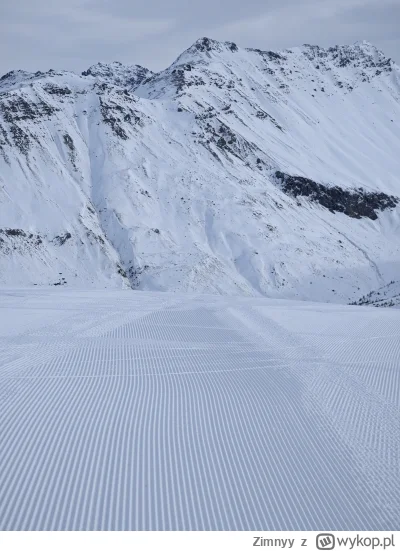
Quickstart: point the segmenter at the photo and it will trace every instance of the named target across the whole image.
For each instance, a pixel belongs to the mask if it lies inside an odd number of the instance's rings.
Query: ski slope
[[[400,311],[255,298],[120,291],[38,290],[2,289],[0,295],[0,530],[400,530]]]

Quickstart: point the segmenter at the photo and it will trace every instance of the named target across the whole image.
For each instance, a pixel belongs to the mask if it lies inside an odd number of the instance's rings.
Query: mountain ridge
[[[223,51],[238,52],[239,50],[256,53],[276,60],[283,59],[286,53],[303,52],[310,60],[320,57],[324,58],[331,54],[335,59],[339,59],[340,67],[349,64],[349,54],[354,53],[363,54],[364,59],[374,57],[378,58],[380,65],[391,68],[396,64],[391,58],[387,58],[383,52],[372,43],[365,40],[359,41],[346,45],[342,44],[324,48],[317,45],[307,44],[275,51],[267,50],[262,50],[258,48],[240,48],[236,43],[228,41],[220,41],[206,37],[198,39],[188,48],[177,57],[166,69],[156,72],[140,65],[122,63],[118,61],[106,62],[97,62],[81,72],[49,69],[48,71],[40,71],[32,72],[21,69],[12,70],[0,76],[0,87],[8,80],[23,84],[27,80],[39,79],[48,76],[59,76],[63,74],[70,74],[78,76],[92,76],[101,80],[111,80],[112,75],[116,76],[116,85],[124,85],[120,76],[121,72],[142,73],[147,75],[145,78],[162,74],[170,68],[181,63],[186,57],[200,52],[219,53]]]

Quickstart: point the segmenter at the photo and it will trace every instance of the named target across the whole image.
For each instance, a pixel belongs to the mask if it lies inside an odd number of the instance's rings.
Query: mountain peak
[[[102,81],[119,86],[137,87],[144,80],[153,74],[150,70],[139,65],[125,65],[117,61],[106,63],[99,62],[93,65],[81,73],[83,77],[90,76]]]
[[[197,40],[177,58],[173,65],[180,64],[197,58],[200,59],[204,59],[204,55],[209,58],[214,54],[220,54],[225,52],[234,53],[239,50],[238,46],[233,42],[225,41],[226,42],[220,41],[206,37],[202,37]]]
[[[367,70],[377,74],[383,71],[390,72],[394,63],[391,59],[386,57],[382,51],[366,40],[348,45],[337,45],[325,48],[320,47],[315,45],[305,44],[300,48],[301,53],[307,57],[310,61],[313,61],[322,66],[329,64],[338,68],[352,67],[358,70]],[[293,52],[300,49],[295,48],[287,50],[287,52]]]
[[[219,41],[206,37],[202,37],[195,41],[195,43],[189,49],[193,48],[199,51],[205,52],[215,51],[220,52],[225,50],[229,50],[235,53],[238,49],[237,45],[233,42],[227,41]]]
[[[356,46],[365,47],[369,49],[372,49],[376,51],[380,50],[374,45],[374,44],[369,41],[365,40],[362,40],[354,42],[353,46]]]
[[[13,70],[7,73],[0,77],[0,90],[2,92],[20,88],[26,85],[47,77],[54,78],[61,77],[67,75],[73,75],[75,74],[68,71],[60,70],[62,71],[55,71],[53,68],[45,72],[41,71],[36,71],[35,73],[22,70]]]

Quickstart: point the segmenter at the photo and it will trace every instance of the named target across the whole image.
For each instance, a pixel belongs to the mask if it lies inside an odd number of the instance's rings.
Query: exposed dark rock
[[[26,155],[28,154],[31,141],[29,135],[23,130],[19,126],[12,124],[10,128],[14,143],[21,153]]]
[[[63,135],[63,140],[66,146],[68,147],[70,160],[75,170],[77,169],[76,164],[76,148],[75,148],[73,140],[70,135],[66,133],[66,134]]]
[[[203,38],[198,40],[195,45],[198,50],[203,51],[211,51],[213,46],[213,41],[209,39],[206,37]]]
[[[95,233],[92,230],[88,229],[86,233],[86,234],[89,239],[89,240],[93,240],[98,243],[102,246],[105,246],[105,241],[102,236]]]
[[[191,73],[192,69],[191,65],[187,64],[184,64],[172,70],[171,75],[172,84],[176,86],[176,92],[179,93],[185,89],[189,88],[193,86],[204,86],[205,84],[204,80],[199,76],[194,74],[186,75],[187,71]]]
[[[17,228],[5,228],[0,230],[0,251],[4,254],[10,254],[14,251],[25,252],[38,247],[42,244],[42,237],[38,234],[27,234],[24,230]]]
[[[222,48],[225,47],[229,48],[233,53],[239,50],[236,44],[232,42],[219,42],[215,40],[207,38],[208,37],[203,37],[195,42],[194,47],[198,50],[204,52],[209,52],[214,50],[217,51],[221,51]]]
[[[363,44],[348,46],[336,46],[326,49],[311,45],[305,44],[303,54],[311,61],[317,62],[315,66],[318,69],[322,68],[326,70],[331,70],[328,63],[333,63],[334,66],[341,68],[352,66],[361,70],[362,81],[366,82],[375,76],[379,76],[383,71],[388,73],[392,71],[392,60],[385,57],[384,54],[372,46],[367,44]],[[342,82],[336,82],[341,89],[345,87],[351,92],[354,87]],[[364,70],[368,70],[369,76]]]
[[[117,273],[123,277],[124,278],[128,279],[128,277],[125,270],[123,269],[121,265],[117,264]]]
[[[382,287],[378,290],[374,290],[363,296],[357,300],[350,303],[350,305],[363,306],[364,305],[378,307],[389,307],[398,306],[400,302],[399,283],[392,280],[391,282]]]
[[[365,217],[369,218],[373,220],[377,219],[377,212],[393,208],[399,203],[400,199],[396,197],[387,195],[381,192],[368,192],[362,189],[349,190],[340,188],[339,186],[330,187],[317,183],[310,179],[298,176],[291,176],[282,172],[278,171],[274,175],[285,193],[294,197],[304,196],[328,209],[333,213],[340,212],[345,214],[350,217],[359,219]]]
[[[0,126],[0,146],[7,145],[11,145],[10,141],[8,139],[7,133],[5,128],[1,125]]]
[[[74,144],[72,139],[68,134],[64,134],[63,138],[64,142],[68,148],[69,148],[71,153],[75,153],[75,149]]]
[[[4,81],[16,76],[17,74],[18,76],[18,71],[13,70],[11,71],[10,71],[0,77],[0,81]]]
[[[135,125],[143,126],[143,122],[137,111],[134,110],[131,106],[131,101],[128,105],[122,100],[123,105],[115,102],[116,101],[109,97],[107,103],[100,95],[99,99],[100,107],[100,111],[104,122],[109,125],[115,134],[123,140],[128,140],[128,135],[122,124],[127,123],[131,126],[137,126]],[[98,88],[100,88],[104,85],[99,85]],[[124,95],[122,90],[120,95]]]
[[[268,120],[277,128],[282,131],[283,131],[283,129],[273,117],[266,112],[260,109],[256,112],[256,117],[262,120]]]
[[[270,51],[263,51],[259,49],[255,48],[247,48],[247,51],[251,51],[256,53],[260,55],[265,61],[272,61],[278,63],[279,63],[287,58],[280,54],[276,52]]]
[[[19,229],[0,229],[0,233],[4,233],[5,235],[15,237],[15,236],[26,237],[26,233],[23,230]]]
[[[120,125],[121,120],[119,118],[116,114],[118,112],[122,112],[123,110],[121,106],[116,104],[112,105],[107,104],[100,97],[100,109],[104,122],[109,125],[115,134],[123,140],[127,140],[128,136],[125,130]]]
[[[69,95],[73,92],[67,87],[62,87],[55,84],[48,84],[43,87],[46,92],[53,95],[61,95],[59,96]]]
[[[118,62],[114,62],[107,64],[99,63],[92,66],[88,70],[81,72],[82,76],[91,76],[100,79],[104,79],[118,86],[126,86],[131,87],[134,89],[146,80],[148,80],[152,77],[152,72],[145,68],[139,65],[129,66],[125,66]]]
[[[0,105],[0,108],[3,114],[5,121],[11,124],[23,120],[34,120],[43,118],[45,116],[50,116],[58,110],[41,100],[36,102],[29,102],[22,97],[17,95],[6,95]]]
[[[5,129],[1,124],[0,127],[0,153],[3,158],[8,165],[10,165],[10,160],[6,152],[5,147],[6,145],[10,146],[11,144],[8,138],[7,133]]]
[[[139,287],[140,283],[140,277],[145,271],[149,270],[150,266],[146,264],[147,265],[141,266],[137,266],[131,265],[127,268],[126,272],[124,271],[129,282],[131,286],[131,288],[136,289]]]
[[[60,286],[65,285],[67,284],[67,280],[66,282],[65,278],[60,278],[62,279],[57,282],[53,283],[53,286]]]
[[[214,108],[210,107],[201,114],[196,115],[196,119],[200,122],[201,131],[197,132],[193,131],[192,135],[198,139],[197,142],[207,149],[218,162],[222,162],[217,153],[211,146],[212,144],[225,153],[225,157],[229,154],[245,162],[250,166],[254,161],[254,157],[259,151],[255,144],[248,141],[241,135],[237,134],[220,119],[218,118]]]
[[[217,146],[221,148],[224,148],[226,146],[226,142],[225,138],[221,137],[220,137],[217,142]]]
[[[64,234],[59,236],[55,236],[54,240],[53,238],[53,243],[59,246],[60,246],[64,245],[67,240],[71,239],[72,236],[71,233],[67,232]]]

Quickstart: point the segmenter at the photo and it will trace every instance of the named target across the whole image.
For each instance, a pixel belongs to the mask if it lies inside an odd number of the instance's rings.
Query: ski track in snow
[[[122,291],[2,290],[0,294],[0,530],[400,530],[400,311],[262,299]]]

